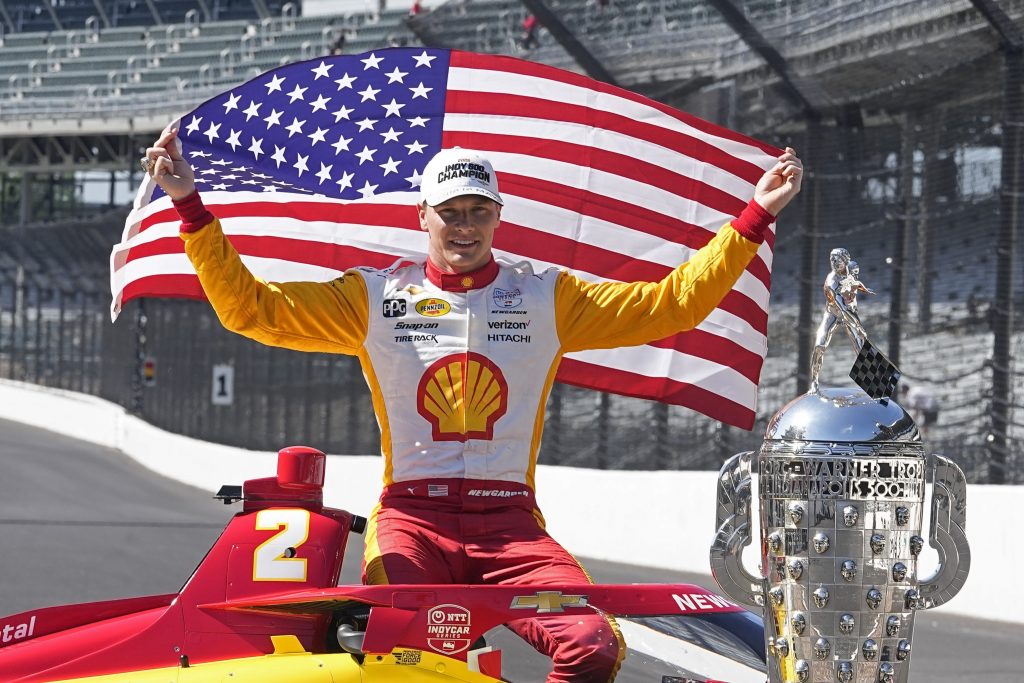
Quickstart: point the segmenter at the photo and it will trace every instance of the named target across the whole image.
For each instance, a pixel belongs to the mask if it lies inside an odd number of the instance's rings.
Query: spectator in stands
[[[659,282],[589,283],[556,268],[534,274],[529,265],[499,265],[490,250],[504,204],[492,164],[479,153],[457,148],[442,150],[423,169],[419,203],[409,209],[426,235],[427,258],[397,269],[352,268],[333,281],[268,283],[253,277],[197,192],[193,170],[175,143],[176,130],[170,129],[147,150],[143,163],[179,211],[184,247],[216,312],[227,328],[268,345],[358,355],[371,388],[382,434],[386,486],[367,528],[364,579],[369,583],[430,583],[575,584],[591,582],[579,563],[546,532],[534,496],[534,470],[544,421],[543,408],[562,352],[641,344],[699,324],[723,298],[755,256],[774,218],[800,191],[803,167],[791,148],[757,181],[751,202],[706,245]],[[512,621],[508,627],[553,659],[549,683],[603,683],[613,679],[626,652],[615,621],[597,613],[567,618],[552,614]],[[469,318],[484,320],[511,311],[534,315],[530,335],[469,336]],[[406,334],[425,325],[401,320],[407,313],[430,317],[430,335]],[[529,322],[502,320],[502,329],[524,329]]]
[[[330,47],[330,55],[342,55],[344,52],[345,43],[346,39],[344,31],[340,31],[333,41]]]
[[[926,437],[930,427],[937,423],[939,414],[939,405],[937,397],[930,389],[923,385],[915,385],[911,387],[905,384],[900,387],[904,397],[904,406],[914,419],[920,430],[922,437]]]
[[[422,9],[421,0],[414,0],[410,8],[409,13],[410,16],[415,16],[421,13]]]
[[[968,315],[968,319],[971,324],[978,322],[979,318],[978,314],[979,312],[978,306],[979,302],[977,297],[974,292],[971,292],[967,299],[966,304]]]
[[[537,37],[538,23],[536,16],[530,12],[524,19],[521,25],[522,29],[522,33],[520,41],[520,46],[524,49],[531,49],[539,46],[539,42]]]

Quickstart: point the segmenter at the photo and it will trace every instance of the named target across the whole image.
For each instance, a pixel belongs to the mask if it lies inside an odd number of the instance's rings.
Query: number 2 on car
[[[295,552],[308,538],[310,519],[309,511],[302,509],[267,509],[257,512],[255,528],[257,531],[280,530],[257,547],[254,552],[253,565],[253,581],[284,581],[305,582],[307,578],[306,558],[294,557]]]

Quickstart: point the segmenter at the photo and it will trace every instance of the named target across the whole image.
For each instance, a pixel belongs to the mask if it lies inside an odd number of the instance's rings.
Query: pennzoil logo
[[[428,317],[439,317],[448,314],[451,310],[451,305],[446,301],[436,298],[428,298],[420,301],[415,304],[415,309],[418,314]]]
[[[511,602],[510,609],[534,609],[538,614],[563,612],[565,607],[585,607],[589,604],[587,596],[579,595],[564,595],[559,591],[539,591],[535,595],[525,596],[515,596]]]
[[[471,617],[470,611],[464,607],[452,604],[442,604],[428,610],[427,617],[427,644],[436,651],[446,655],[457,653],[467,649],[471,643],[470,637]]]
[[[423,374],[417,388],[417,407],[419,414],[431,424],[433,441],[464,441],[470,439],[492,440],[495,422],[506,413],[508,401],[508,384],[499,367],[489,358],[474,352],[452,354],[435,361]]]

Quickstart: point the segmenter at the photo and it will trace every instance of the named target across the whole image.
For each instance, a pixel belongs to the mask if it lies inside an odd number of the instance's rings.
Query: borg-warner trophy
[[[900,372],[872,346],[856,313],[856,292],[870,292],[858,281],[847,250],[832,250],[832,270],[825,281],[826,307],[811,362],[812,391],[790,402],[770,419],[759,453],[740,453],[726,462],[719,475],[717,501],[717,533],[711,549],[712,573],[724,592],[737,602],[763,610],[769,679],[773,683],[907,683],[915,610],[940,606],[959,592],[969,572],[970,554],[965,532],[966,482],[960,467],[940,455],[926,455],[917,427],[909,414],[892,399]],[[859,355],[851,376],[861,388],[819,388],[817,378],[825,348],[838,325],[844,326]],[[741,563],[742,550],[751,542],[753,507],[751,499],[752,475],[757,474],[761,538],[761,576],[752,575]],[[929,543],[938,552],[938,568],[927,577],[919,574],[926,483],[932,483]]]

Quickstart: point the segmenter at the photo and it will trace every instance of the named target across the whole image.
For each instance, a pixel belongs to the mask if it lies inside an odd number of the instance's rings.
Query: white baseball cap
[[[431,206],[436,206],[455,197],[470,194],[482,195],[503,206],[503,201],[499,193],[497,178],[492,165],[481,153],[476,151],[456,147],[439,151],[427,164],[423,172],[421,182],[421,199]]]

